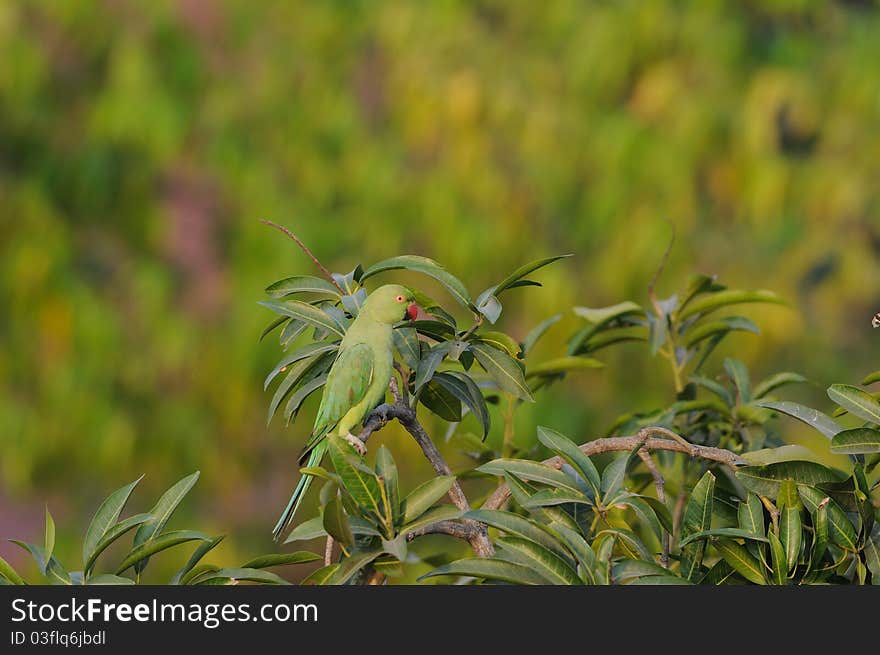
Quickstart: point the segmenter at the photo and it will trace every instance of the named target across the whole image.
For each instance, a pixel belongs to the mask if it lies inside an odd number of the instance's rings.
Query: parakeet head
[[[406,318],[415,319],[418,312],[418,307],[414,302],[414,296],[412,291],[400,285],[391,284],[382,286],[373,291],[367,298],[364,309],[369,311],[371,315],[380,321],[391,324],[395,323]]]

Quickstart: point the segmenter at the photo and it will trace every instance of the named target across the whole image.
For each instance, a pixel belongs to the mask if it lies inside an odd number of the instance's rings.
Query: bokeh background
[[[539,350],[539,357],[561,354],[563,338],[579,326],[570,308],[641,300],[675,223],[678,237],[658,290],[665,295],[681,288],[690,272],[713,273],[730,286],[773,289],[791,301],[790,308],[756,307],[749,312],[765,333],[731,337],[712,362],[734,351],[760,376],[782,369],[801,371],[816,383],[786,392],[788,398],[823,405],[823,387],[835,381],[855,382],[880,365],[880,336],[869,323],[880,304],[880,9],[873,1],[624,1],[262,2],[191,0],[64,2],[0,2],[0,534],[38,541],[47,502],[58,522],[60,559],[71,562],[94,507],[106,493],[144,473],[131,506],[145,512],[162,489],[197,468],[203,477],[174,519],[174,525],[230,535],[220,552],[227,565],[273,548],[269,532],[294,480],[295,459],[313,418],[312,408],[291,428],[265,423],[264,375],[279,357],[277,339],[257,340],[271,313],[256,305],[266,284],[289,274],[312,273],[311,264],[291,242],[258,222],[263,217],[290,226],[332,270],[344,271],[404,252],[438,259],[477,293],[524,261],[566,251],[577,255],[540,273],[546,288],[517,290],[506,297],[504,327],[517,337],[554,312],[566,313]],[[663,363],[628,345],[602,356],[609,368],[582,374],[547,392],[518,415],[516,440],[526,446],[540,421],[584,440],[600,435],[619,413],[668,403],[671,391]],[[429,471],[411,442],[390,428],[379,440],[392,446],[410,487]],[[790,421],[784,432],[792,443],[809,437]],[[20,565],[22,556],[2,542],[0,554]]]

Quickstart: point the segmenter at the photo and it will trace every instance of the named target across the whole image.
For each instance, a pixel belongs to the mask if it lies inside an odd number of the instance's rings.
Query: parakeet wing
[[[341,419],[350,409],[364,398],[373,378],[374,366],[374,352],[367,344],[356,344],[342,349],[331,367],[323,392],[321,403],[317,415],[312,437],[305,449],[310,449],[317,436],[318,440]]]

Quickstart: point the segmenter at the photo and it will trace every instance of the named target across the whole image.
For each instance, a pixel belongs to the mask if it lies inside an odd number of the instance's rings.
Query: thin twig
[[[334,546],[334,540],[332,536],[328,534],[325,546],[324,561],[324,566],[329,566],[332,562]]]
[[[638,455],[645,465],[653,477],[658,500],[665,505],[666,500],[665,491],[665,481],[649,452],[643,448],[638,451]],[[660,563],[663,568],[668,568],[670,547],[670,534],[662,528],[661,539],[662,550]]]
[[[326,279],[338,289],[342,295],[346,295],[346,291],[341,287],[329,271],[323,265],[304,243],[293,233],[287,228],[266,219],[261,219],[262,223],[279,230],[295,242],[320,270]]]
[[[680,441],[663,438],[646,438],[643,430],[641,435],[606,438],[602,438],[587,442],[579,446],[580,450],[585,454],[590,456],[608,452],[623,451],[632,451],[641,446],[649,451],[662,450],[685,453],[694,457],[718,462],[733,467],[747,463],[735,453],[727,450],[692,444],[684,440]],[[485,509],[499,509],[507,500],[510,494],[510,490],[506,484],[502,484],[481,506]],[[553,457],[542,462],[546,466],[557,469],[561,469],[564,461],[559,457]],[[647,428],[647,432],[652,432],[655,428]]]

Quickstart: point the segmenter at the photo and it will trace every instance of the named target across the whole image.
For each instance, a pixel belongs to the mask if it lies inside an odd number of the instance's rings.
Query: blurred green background
[[[512,291],[505,303],[504,328],[520,338],[538,321],[560,310],[566,315],[541,346],[538,357],[562,354],[562,339],[580,325],[569,308],[643,300],[674,223],[679,236],[658,290],[665,296],[681,288],[690,272],[716,273],[729,286],[773,289],[791,301],[791,309],[758,306],[749,311],[765,334],[730,337],[707,372],[734,350],[760,377],[780,369],[794,369],[816,381],[813,387],[784,392],[791,399],[824,404],[823,386],[836,381],[856,382],[880,364],[880,334],[871,331],[870,318],[880,305],[880,10],[874,2],[749,1],[479,2],[249,2],[221,0],[0,2],[0,503],[0,536],[38,540],[45,502],[57,517],[61,561],[76,560],[77,543],[97,503],[111,490],[145,473],[131,508],[145,512],[162,489],[197,468],[203,476],[172,524],[229,535],[221,556],[227,564],[273,548],[269,533],[295,478],[295,459],[312,422],[313,407],[291,428],[265,423],[264,375],[280,356],[277,339],[257,340],[271,312],[257,306],[265,284],[290,274],[313,272],[309,261],[282,235],[258,223],[262,217],[291,226],[332,270],[343,271],[403,252],[434,257],[478,292],[522,262],[563,251],[577,255],[539,273],[546,288]],[[582,441],[600,435],[617,414],[669,402],[671,392],[665,366],[636,345],[601,355],[610,367],[569,378],[519,413],[516,439],[528,445],[537,422],[553,425]],[[413,443],[391,428],[377,440],[392,446],[410,488],[429,472]],[[791,422],[780,425],[791,442],[807,437]],[[3,542],[0,554],[18,564],[24,559]]]

